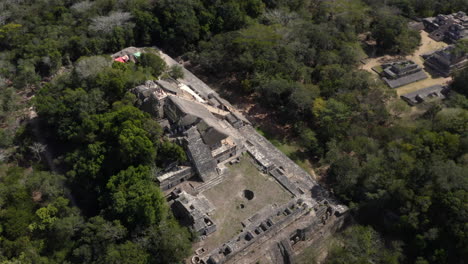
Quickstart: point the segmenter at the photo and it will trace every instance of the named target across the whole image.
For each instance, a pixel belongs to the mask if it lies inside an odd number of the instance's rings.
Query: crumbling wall
[[[173,187],[186,180],[193,176],[194,176],[194,172],[192,168],[190,167],[184,167],[180,169],[179,170],[162,175],[160,177],[156,177],[159,183],[160,188],[164,191],[168,190]],[[166,175],[169,174],[171,175]]]
[[[137,99],[136,106],[153,116],[158,118],[162,118],[164,114],[163,106],[164,108],[166,94],[157,85],[157,84],[152,81],[146,81],[144,85],[137,86],[130,91],[136,95]]]
[[[211,251],[205,256],[204,261],[209,264],[234,263],[242,257],[247,252],[252,251],[251,245],[266,241],[267,241],[279,233],[285,228],[306,214],[308,214],[309,205],[300,199],[295,199],[290,202],[270,212],[244,228],[243,232],[218,248]],[[286,246],[284,249],[288,248],[290,246]]]
[[[225,150],[215,154],[213,157],[217,162],[218,163],[222,162],[232,157],[236,156],[237,152],[237,146],[233,145],[235,146],[227,147],[225,147]]]

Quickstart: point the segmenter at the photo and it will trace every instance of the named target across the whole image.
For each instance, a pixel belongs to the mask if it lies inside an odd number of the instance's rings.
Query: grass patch
[[[313,168],[310,161],[310,153],[306,152],[300,145],[298,141],[284,138],[280,139],[276,136],[271,135],[267,133],[259,128],[256,128],[257,132],[266,138],[276,147],[287,156],[292,160],[299,166],[307,172],[310,173],[313,171]]]
[[[298,152],[301,152],[300,147],[294,142],[291,143],[277,142],[277,144],[272,143],[278,148],[278,149],[290,158],[292,159],[295,158],[297,159],[297,155],[294,155]]]
[[[243,228],[240,222],[252,216],[266,206],[275,203],[278,205],[284,204],[293,198],[289,193],[270,176],[260,173],[248,156],[244,156],[240,163],[228,166],[229,169],[227,178],[221,183],[202,193],[216,208],[212,218],[217,225],[218,230],[204,241],[204,248],[211,249],[218,245],[227,241],[239,233]],[[244,195],[244,190],[250,190],[255,195],[249,200]]]
[[[380,74],[384,71],[383,70],[382,66],[378,65],[380,66],[376,66],[372,68],[372,70],[379,74]]]

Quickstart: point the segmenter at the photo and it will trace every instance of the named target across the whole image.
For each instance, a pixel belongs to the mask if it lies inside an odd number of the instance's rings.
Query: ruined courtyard
[[[213,220],[218,224],[218,230],[210,236],[196,244],[194,248],[201,248],[212,249],[236,235],[243,229],[242,222],[259,211],[267,204],[277,207],[287,202],[292,199],[291,195],[271,177],[258,171],[248,156],[243,156],[238,164],[229,165],[226,180],[203,193],[203,195],[217,208],[213,215]],[[218,198],[223,197],[223,199]]]

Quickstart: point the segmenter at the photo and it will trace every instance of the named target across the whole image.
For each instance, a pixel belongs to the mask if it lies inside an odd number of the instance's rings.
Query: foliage
[[[156,186],[151,183],[150,175],[151,171],[149,167],[141,166],[137,168],[131,167],[110,178],[106,187],[108,190],[110,199],[109,212],[115,219],[120,219],[129,226],[140,227],[144,227],[153,225],[159,222],[165,217],[167,208],[164,205],[164,198]]]
[[[454,90],[466,96],[468,96],[468,69],[466,69],[459,71],[455,76],[452,85],[451,85]]]
[[[378,46],[382,49],[397,53],[409,54],[417,48],[420,42],[419,32],[408,28],[407,21],[399,16],[392,14],[391,10],[381,9],[375,14],[379,18],[372,27],[372,35],[376,40]]]
[[[23,259],[21,263],[39,260],[44,261],[48,258],[55,263],[63,261],[61,251],[71,250],[73,242],[66,240],[56,240],[60,236],[66,234],[67,230],[61,228],[66,223],[81,222],[82,218],[76,208],[68,207],[69,201],[65,196],[63,189],[64,180],[61,176],[45,172],[29,172],[20,168],[4,165],[0,167],[0,192],[1,196],[0,203],[0,261],[17,258]],[[41,248],[36,245],[45,241],[48,242]]]
[[[154,76],[158,76],[160,75],[166,70],[167,66],[164,60],[157,55],[156,55],[152,53],[142,53],[139,59],[139,63],[144,67],[145,67],[149,68],[152,75]]]
[[[428,0],[424,1],[412,0],[389,0],[388,4],[400,9],[405,16],[411,17],[416,16],[425,17],[429,17],[434,16],[438,14],[448,14],[460,11],[468,12],[467,2],[463,0]],[[374,3],[378,3],[381,1],[370,0],[366,0],[366,2]]]
[[[181,79],[184,78],[184,74],[183,69],[181,66],[177,65],[172,65],[170,68],[168,73],[170,77],[177,80],[177,79]]]
[[[341,235],[339,243],[343,243],[344,247],[338,244],[333,247],[327,258],[327,263],[332,264],[342,264],[346,263],[355,264],[374,263],[397,264],[399,263],[399,259],[401,255],[397,250],[387,249],[387,248],[383,240],[376,231],[370,227],[360,226],[353,226],[344,231]]]
[[[124,27],[128,22],[131,18],[131,14],[127,12],[114,12],[106,16],[102,16],[93,18],[91,23],[90,26],[90,31],[94,32],[98,34],[110,34],[117,27]]]

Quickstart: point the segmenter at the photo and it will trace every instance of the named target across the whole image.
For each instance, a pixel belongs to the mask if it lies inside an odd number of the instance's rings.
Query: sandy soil
[[[428,33],[424,31],[421,31],[421,44],[419,48],[411,55],[405,57],[399,56],[389,56],[389,55],[373,58],[366,59],[364,64],[359,68],[367,71],[377,75],[372,69],[374,67],[386,62],[400,60],[404,58],[411,60],[423,67],[424,61],[420,55],[448,46],[443,42],[437,42],[428,37]],[[429,78],[424,80],[407,85],[396,89],[398,95],[409,93],[420,89],[434,85],[444,85],[451,81],[451,78],[445,78],[441,77],[433,76],[426,71],[429,77]]]
[[[419,48],[414,54],[407,56],[406,57],[406,58],[414,61],[420,65],[423,66],[423,60],[420,56],[420,55],[434,51],[445,47],[449,45],[443,42],[439,42],[435,41],[429,37],[429,34],[425,31],[421,31],[421,44]]]
[[[416,91],[420,89],[435,85],[445,85],[449,83],[452,79],[451,77],[445,78],[441,77],[433,78],[428,74],[430,77],[427,79],[417,82],[406,85],[396,89],[396,91],[399,96],[405,94]]]

